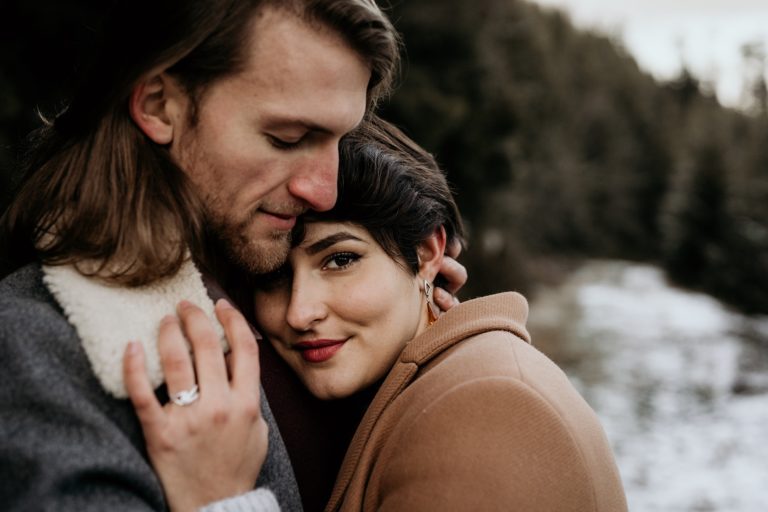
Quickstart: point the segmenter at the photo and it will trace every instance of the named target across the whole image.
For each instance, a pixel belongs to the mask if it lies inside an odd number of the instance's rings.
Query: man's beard
[[[281,266],[286,260],[291,247],[291,231],[274,231],[266,237],[249,236],[248,228],[253,220],[253,215],[238,223],[232,224],[227,218],[213,218],[209,217],[210,231],[217,243],[219,252],[232,264],[236,265],[239,269],[251,275],[272,272]]]

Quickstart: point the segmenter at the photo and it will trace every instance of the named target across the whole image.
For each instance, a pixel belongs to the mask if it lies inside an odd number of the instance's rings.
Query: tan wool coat
[[[615,512],[628,510],[615,460],[598,418],[553,362],[530,345],[525,325],[528,309],[525,299],[517,293],[506,293],[465,302],[444,314],[433,326],[408,344],[386,378],[363,419],[348,450],[326,511],[428,511]]]

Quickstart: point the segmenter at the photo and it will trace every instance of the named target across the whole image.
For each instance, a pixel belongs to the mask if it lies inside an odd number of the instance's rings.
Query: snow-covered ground
[[[559,287],[541,290],[532,303],[529,325],[535,344],[558,361],[601,418],[612,443],[633,512],[768,512],[768,318],[754,319],[732,312],[710,296],[682,291],[667,285],[661,271],[653,267],[622,262],[598,261],[586,265]]]

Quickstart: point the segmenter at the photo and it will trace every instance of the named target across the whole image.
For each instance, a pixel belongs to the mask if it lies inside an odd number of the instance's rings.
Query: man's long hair
[[[129,116],[129,99],[134,86],[147,74],[162,68],[177,79],[191,98],[192,112],[189,121],[193,125],[207,89],[218,80],[243,70],[251,29],[258,10],[267,6],[287,10],[305,21],[335,30],[369,63],[372,73],[368,94],[371,106],[390,90],[398,62],[399,42],[392,25],[372,0],[167,0],[160,2],[145,0],[118,1],[94,56],[67,107],[30,137],[30,148],[23,164],[26,173],[17,193],[0,221],[1,276],[33,260],[47,265],[74,264],[82,274],[97,276],[118,285],[140,286],[175,273],[188,255],[203,261],[206,256],[204,208],[193,186],[166,149],[148,139]]]

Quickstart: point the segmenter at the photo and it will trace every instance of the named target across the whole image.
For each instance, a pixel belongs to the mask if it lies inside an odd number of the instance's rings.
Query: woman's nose
[[[286,321],[294,330],[303,332],[310,330],[318,322],[327,317],[327,309],[318,290],[311,290],[308,286],[297,283],[295,278],[294,283],[286,315]]]

